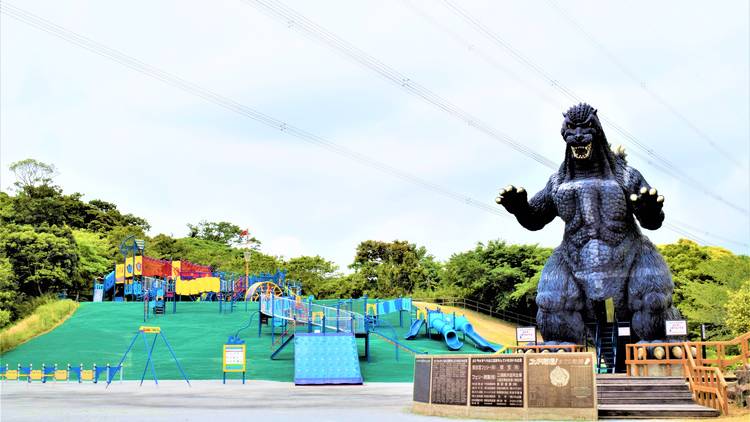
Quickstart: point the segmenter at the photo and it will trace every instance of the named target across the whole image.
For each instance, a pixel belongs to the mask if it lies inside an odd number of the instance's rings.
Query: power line
[[[402,0],[402,2],[416,14],[451,37],[457,43],[464,46],[469,52],[475,54],[490,65],[504,73],[511,78],[531,91],[541,99],[547,103],[554,106],[559,107],[558,102],[535,87],[520,77],[514,72],[501,64],[486,52],[431,16],[410,0]],[[745,247],[749,246],[748,244],[734,240],[693,227],[670,218],[670,222],[665,222],[664,226],[679,234],[683,235],[692,231],[696,231],[703,234],[726,242]],[[658,170],[675,178],[680,178],[667,168],[636,150],[628,151],[628,153],[636,156]]]
[[[228,98],[120,52],[51,22],[32,13],[4,2],[0,2],[0,12],[29,25],[96,54],[114,61],[126,67],[153,78],[229,110],[301,139],[316,146],[321,147],[357,162],[406,181],[481,210],[506,218],[512,218],[496,207],[477,200],[411,174],[334,143],[255,110]],[[670,230],[703,243],[707,243],[699,237],[672,225],[664,224]]]
[[[214,92],[111,48],[22,9],[4,2],[0,2],[0,11],[20,21],[85,49],[98,55],[105,57],[129,68],[159,80],[169,85],[189,93],[234,112],[301,139],[316,146],[321,147],[354,161],[465,204],[504,218],[511,218],[508,214],[498,208],[496,204],[488,204],[401,170],[360,153],[303,130],[285,122],[274,118]]]
[[[557,163],[491,126],[477,117],[472,115],[434,93],[418,83],[406,75],[387,65],[313,22],[297,12],[278,2],[255,0],[242,0],[247,4],[269,16],[282,21],[290,28],[299,29],[302,34],[327,45],[347,58],[375,72],[380,76],[464,122],[495,140],[507,145],[537,162],[556,171],[559,167]]]
[[[516,60],[533,71],[557,90],[574,102],[583,102],[583,99],[553,77],[540,66],[532,61],[476,18],[450,0],[442,0],[447,7],[470,25],[478,32],[497,45],[504,49]],[[670,170],[678,180],[733,209],[746,215],[750,214],[748,210],[727,200],[679,168],[649,147],[632,134],[606,116],[600,116],[600,120],[607,124],[620,134]]]
[[[416,14],[454,39],[457,43],[463,45],[469,52],[477,55],[488,64],[504,73],[512,79],[533,93],[548,104],[552,105],[559,108],[564,107],[560,103],[534,86],[511,70],[504,66],[497,60],[480,48],[467,40],[440,22],[413,3],[411,0],[402,0],[404,4],[412,10]],[[637,157],[658,170],[673,177],[678,178],[678,176],[669,169],[636,150],[632,150],[627,152]]]
[[[269,16],[282,21],[289,28],[298,29],[301,34],[313,40],[324,43],[345,57],[375,72],[379,75],[443,110],[498,140],[505,142],[506,138],[498,138],[493,135],[498,132],[463,110],[441,98],[413,80],[349,43],[292,9],[277,1],[271,0],[241,0]],[[525,147],[521,152],[543,165],[556,170],[558,166],[547,159],[539,160],[540,155],[529,148]],[[684,236],[689,232],[679,227],[666,222],[664,226]],[[663,168],[663,164],[645,160],[658,168]],[[514,141],[510,145],[516,149],[518,143]],[[678,179],[678,175],[670,174],[670,170],[664,170],[669,174]],[[529,150],[535,155],[529,155]]]
[[[637,76],[633,70],[628,67],[612,53],[593,36],[583,28],[584,27],[568,13],[554,0],[546,0],[550,5],[566,20],[580,32],[593,45],[605,56],[623,73],[635,82],[644,91],[692,130],[698,137],[702,139],[725,159],[729,161],[742,170],[746,170],[746,167],[733,156],[716,143],[707,133],[702,130],[672,105],[664,98],[649,87],[646,82]]]

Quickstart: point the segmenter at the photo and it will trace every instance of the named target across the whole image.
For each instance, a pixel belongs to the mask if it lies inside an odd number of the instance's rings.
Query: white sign
[[[618,336],[629,336],[631,335],[630,328],[629,326],[625,326],[623,327],[618,327]]]
[[[516,342],[536,342],[536,331],[535,327],[516,327]]]
[[[243,364],[245,358],[243,349],[227,349],[225,353],[225,361],[227,365],[234,364]]]
[[[666,328],[666,336],[687,336],[687,324],[686,320],[665,320]]]

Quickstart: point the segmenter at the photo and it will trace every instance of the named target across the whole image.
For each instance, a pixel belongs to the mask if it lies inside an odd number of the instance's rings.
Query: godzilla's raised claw
[[[516,187],[512,185],[509,185],[501,190],[498,196],[495,200],[495,202],[505,207],[508,212],[515,214],[515,212],[521,209],[525,206],[528,206],[527,193],[523,187]]]

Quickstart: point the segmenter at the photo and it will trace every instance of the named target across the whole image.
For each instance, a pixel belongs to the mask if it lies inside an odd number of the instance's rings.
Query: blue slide
[[[420,329],[423,327],[424,323],[424,319],[416,319],[411,325],[408,333],[405,337],[405,339],[410,340],[415,339],[419,333]]]
[[[487,352],[496,352],[500,349],[498,347],[490,343],[474,331],[473,326],[469,322],[467,318],[462,316],[456,318],[456,324],[455,322],[456,329],[462,332],[475,344],[477,349]]]
[[[104,292],[108,291],[114,286],[115,282],[115,272],[113,271],[111,272],[105,276],[104,281]]]

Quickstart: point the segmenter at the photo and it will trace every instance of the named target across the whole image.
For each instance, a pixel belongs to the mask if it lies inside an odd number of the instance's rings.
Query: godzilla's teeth
[[[580,147],[582,146],[571,146],[571,150],[575,158],[580,159],[584,159],[589,157],[592,149],[592,145],[593,144],[589,143],[587,145]]]

